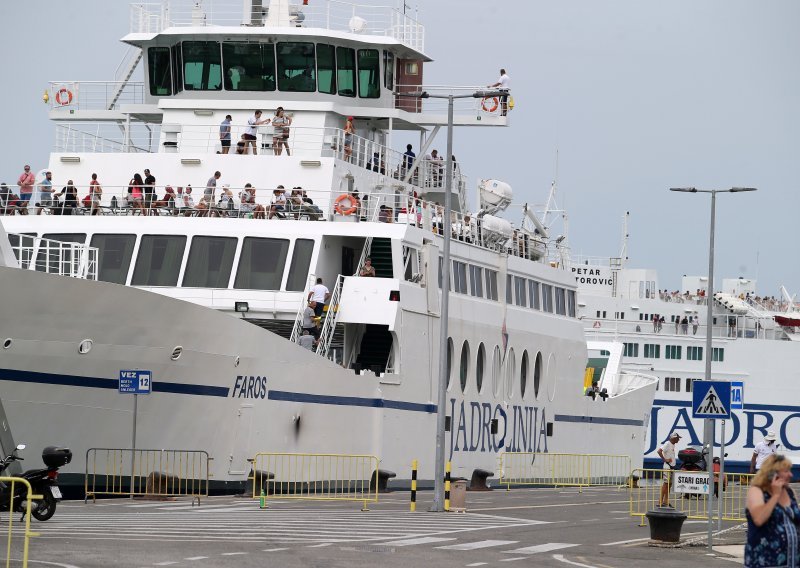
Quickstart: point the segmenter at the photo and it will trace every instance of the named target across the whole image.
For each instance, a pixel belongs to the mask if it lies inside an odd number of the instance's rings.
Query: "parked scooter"
[[[70,449],[61,447],[51,446],[45,448],[42,453],[42,459],[46,468],[25,471],[20,477],[29,482],[34,495],[41,495],[41,499],[33,499],[31,506],[31,516],[40,521],[45,521],[51,518],[55,512],[57,501],[61,499],[62,495],[57,484],[58,469],[71,462],[72,454]],[[10,508],[16,512],[21,512],[24,518],[26,511],[27,488],[22,484],[14,484],[14,496],[9,495],[10,489],[6,483],[0,481],[0,511],[6,511]],[[25,449],[26,445],[20,444],[7,456],[0,463],[0,476],[15,461],[20,461],[24,460],[16,453]]]

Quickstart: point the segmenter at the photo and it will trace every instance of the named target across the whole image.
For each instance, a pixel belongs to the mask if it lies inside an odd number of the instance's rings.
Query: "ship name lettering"
[[[231,394],[232,398],[245,398],[262,399],[266,398],[267,390],[267,378],[260,376],[246,376],[238,375]]]

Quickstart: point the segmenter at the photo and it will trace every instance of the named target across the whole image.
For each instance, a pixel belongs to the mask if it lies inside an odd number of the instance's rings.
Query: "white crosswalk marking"
[[[419,537],[421,538],[408,539],[384,543],[385,546],[394,546],[399,547],[433,543],[437,542],[441,542],[455,540],[455,538],[433,537]]]
[[[447,550],[457,550],[462,551],[473,550],[492,547],[516,544],[519,542],[517,541],[491,540],[484,540],[486,541],[481,541],[442,546],[436,548]]]
[[[558,543],[547,543],[538,545],[510,550],[503,552],[515,554],[534,554],[578,546],[580,544]]]

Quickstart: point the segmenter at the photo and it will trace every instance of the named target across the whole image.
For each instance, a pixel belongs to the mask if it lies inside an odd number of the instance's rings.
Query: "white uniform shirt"
[[[329,289],[323,284],[316,284],[312,289],[312,300],[316,302],[324,304],[327,294],[329,294]]]
[[[501,75],[498,81],[500,83],[499,88],[505,90],[511,89],[510,88],[510,77],[506,74],[502,74],[504,75]]]
[[[666,461],[664,468],[668,466],[674,467],[676,462],[675,460],[676,456],[676,452],[675,445],[671,441],[667,441],[662,447],[662,452],[663,456]]]
[[[764,461],[771,455],[775,453],[776,449],[775,444],[769,446],[766,441],[762,440],[762,441],[756,444],[753,452],[757,455],[755,467],[756,471],[760,469]]]
[[[248,126],[245,131],[246,134],[253,136],[257,136],[257,122],[260,120],[254,116],[248,119]]]

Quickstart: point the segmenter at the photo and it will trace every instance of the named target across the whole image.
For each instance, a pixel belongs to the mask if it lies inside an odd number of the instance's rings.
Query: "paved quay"
[[[638,519],[629,516],[627,491],[614,488],[537,489],[467,493],[467,513],[428,513],[432,492],[420,492],[416,513],[408,512],[408,492],[387,493],[366,512],[360,512],[360,503],[300,502],[272,501],[266,510],[259,509],[258,500],[230,497],[212,497],[193,507],[189,500],[168,501],[111,500],[85,504],[81,502],[61,502],[54,517],[46,523],[32,522],[32,529],[42,535],[31,540],[30,565],[69,568],[129,567],[136,568],[166,566],[199,568],[284,566],[289,567],[347,567],[366,563],[387,568],[415,566],[446,567],[491,567],[522,566],[604,568],[628,568],[641,566],[684,567],[693,563],[721,567],[741,565],[741,547],[729,537],[711,557],[704,546],[665,548],[648,547],[649,528],[638,526]],[[684,525],[683,536],[689,539],[706,534],[705,521],[689,521]],[[733,528],[736,523],[724,523],[723,528]]]

